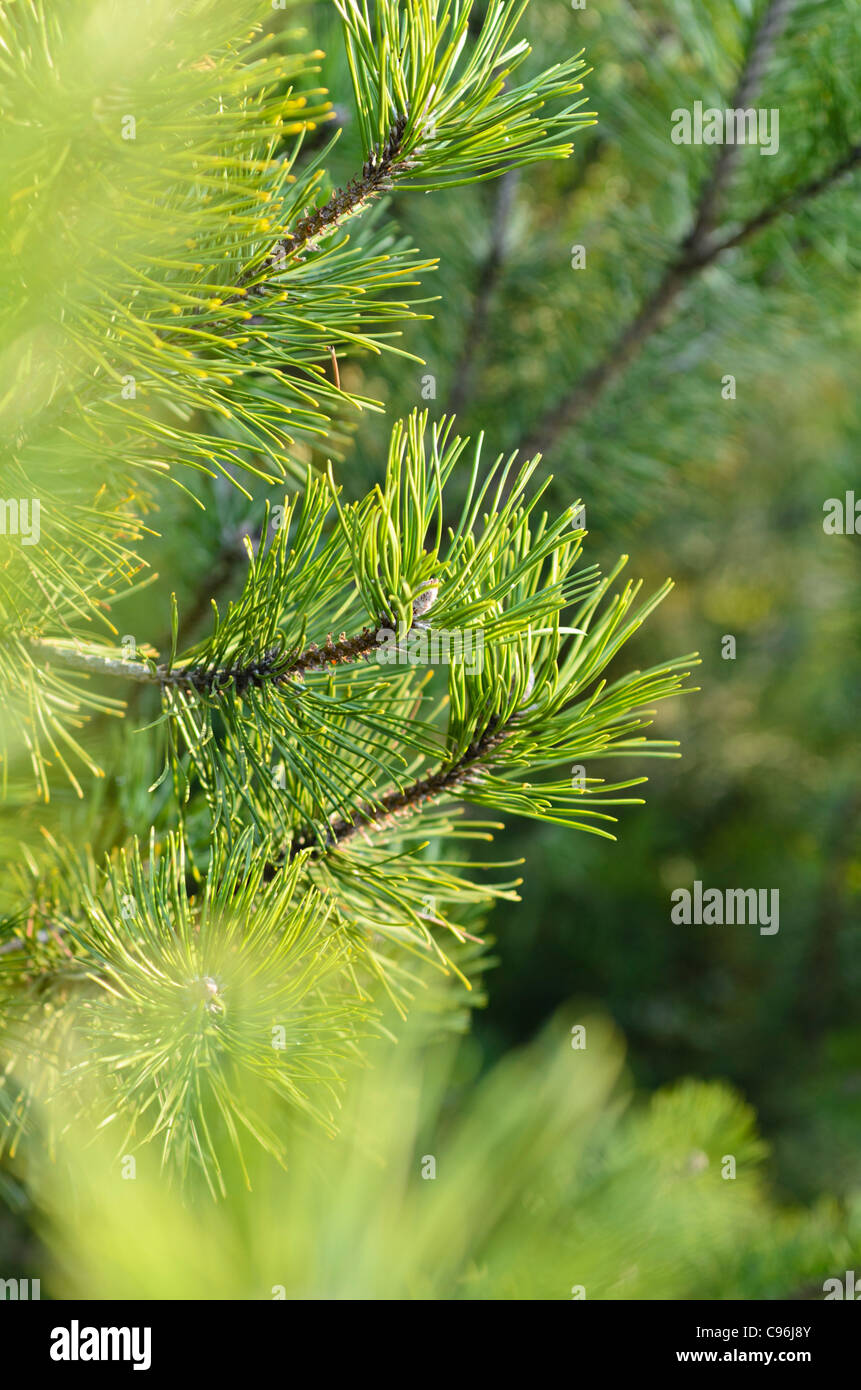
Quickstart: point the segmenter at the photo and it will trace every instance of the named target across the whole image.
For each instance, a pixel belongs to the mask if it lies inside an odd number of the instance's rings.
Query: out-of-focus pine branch
[[[552,409],[532,428],[523,450],[528,454],[553,451],[561,439],[621,376],[662,326],[689,282],[727,251],[741,245],[780,216],[794,212],[851,174],[861,161],[861,146],[856,145],[840,156],[829,169],[770,202],[735,230],[721,235],[717,227],[743,147],[740,143],[723,143],[704,185],[689,229],[680,240],[659,281],[635,315],[602,356]],[[747,56],[729,107],[743,111],[757,98],[769,64],[795,0],[770,0],[752,35]]]

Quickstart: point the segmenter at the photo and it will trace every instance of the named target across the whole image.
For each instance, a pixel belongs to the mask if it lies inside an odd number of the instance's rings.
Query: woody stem
[[[476,738],[456,761],[417,780],[402,790],[392,790],[378,801],[361,809],[353,820],[338,819],[330,824],[323,844],[317,844],[321,853],[326,853],[341,846],[360,833],[370,833],[390,823],[393,817],[419,811],[426,803],[456,792],[471,774],[479,770],[482,763],[503,741],[507,731],[499,728],[498,721],[493,718],[482,735]],[[314,832],[309,828],[297,833],[288,851],[267,867],[266,878],[271,879],[279,867],[313,842]]]

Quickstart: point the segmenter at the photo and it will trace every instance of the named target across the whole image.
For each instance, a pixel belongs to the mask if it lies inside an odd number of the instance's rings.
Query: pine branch
[[[562,435],[592,410],[607,390],[620,378],[667,319],[680,294],[693,279],[727,251],[746,242],[778,218],[792,212],[828,190],[860,163],[861,147],[853,146],[825,173],[778,198],[746,221],[736,232],[724,238],[714,237],[715,224],[742,148],[738,145],[724,145],[700,196],[691,227],[678,244],[657,285],[600,360],[586,371],[565,397],[533,429],[523,448],[526,455],[552,450]],[[733,98],[733,108],[745,107],[757,90],[795,0],[772,0],[754,37]]]
[[[69,669],[126,680],[139,684],[158,683],[160,678],[157,670],[141,663],[129,661],[98,653],[86,652],[41,639],[31,639],[30,646],[33,653],[48,665],[59,664]]]
[[[31,641],[31,648],[46,661],[59,663],[69,668],[145,684],[157,684],[163,689],[180,688],[210,695],[229,687],[239,696],[251,688],[276,687],[307,672],[326,670],[334,666],[367,658],[376,650],[388,628],[382,624],[378,627],[366,627],[359,634],[349,637],[342,633],[335,642],[329,633],[323,646],[313,643],[297,655],[284,660],[282,652],[277,648],[266,651],[252,661],[239,661],[228,666],[196,666],[146,665],[95,653],[84,652],[39,639]]]
[[[428,776],[418,779],[405,789],[389,792],[375,804],[360,808],[355,818],[349,821],[339,818],[331,823],[323,843],[317,843],[311,829],[304,829],[298,833],[286,854],[267,867],[267,875],[270,879],[285,861],[289,861],[313,843],[319,852],[327,853],[349,841],[357,834],[367,834],[384,827],[391,827],[393,818],[420,811],[427,803],[455,794],[471,776],[484,769],[488,757],[504,740],[508,731],[492,719],[483,733],[473,741],[464,753],[451,764],[442,766]]]
[[[361,211],[371,199],[392,190],[397,174],[413,166],[415,160],[399,157],[408,118],[402,114],[396,118],[385,140],[370,153],[361,174],[351,179],[345,187],[336,189],[323,206],[303,216],[291,232],[277,241],[267,255],[264,263],[263,274],[281,266],[286,259],[301,257],[302,253],[321,238],[330,234],[348,218]],[[238,278],[239,287],[255,282],[253,291],[258,294],[266,287],[257,279],[261,274],[261,267],[251,267]],[[239,295],[224,302],[233,303]]]
[[[770,0],[761,20],[753,34],[730,106],[734,110],[747,108],[758,96],[763,79],[787,20],[797,0]],[[716,159],[710,176],[702,190],[692,226],[682,245],[683,252],[696,256],[716,225],[720,214],[721,203],[727,192],[743,148],[742,144],[728,143],[722,146]]]
[[[793,211],[822,194],[855,169],[861,160],[861,146],[855,146],[824,174],[776,200],[750,219],[736,233],[690,252],[685,250],[685,242],[680,243],[677,257],[670,262],[656,288],[600,361],[586,372],[567,397],[547,413],[541,424],[535,428],[523,448],[524,454],[546,453],[557,444],[561,436],[592,409],[610,386],[616,382],[666,320],[671,309],[687,284],[725,252],[747,241],[783,214]]]
[[[637,585],[613,598],[593,568],[577,569],[583,536],[570,506],[553,520],[535,511],[550,480],[525,497],[536,460],[514,469],[515,458],[498,462],[481,481],[479,441],[459,524],[445,534],[443,492],[469,442],[452,434],[450,419],[428,428],[427,416],[416,413],[393,430],[385,485],[345,508],[333,479],[311,481],[301,509],[291,503],[271,545],[250,549],[247,584],[208,638],[176,661],[177,612],[169,661],[120,661],[114,654],[36,638],[30,650],[80,670],[156,684],[161,690],[177,795],[196,780],[215,819],[233,796],[269,844],[283,845],[307,824],[317,841],[350,839],[355,824],[388,818],[453,789],[500,810],[544,817],[550,813],[589,830],[591,814],[566,782],[514,785],[504,775],[517,767],[550,768],[587,753],[597,756],[639,725],[632,715],[651,697],[661,699],[678,686],[671,668],[632,678],[609,699],[579,707],[577,693],[637,625],[628,620]],[[468,775],[500,727],[509,735],[503,777],[475,782]],[[442,729],[443,704],[425,718],[427,675],[441,655],[449,670],[448,725]],[[403,791],[414,758],[439,759],[448,748],[448,762]],[[354,634],[307,645],[307,631],[337,622]],[[592,634],[562,655],[562,638],[585,637],[594,618]],[[570,624],[560,628],[561,612],[578,604]],[[543,727],[539,710],[561,712]],[[424,644],[438,633],[444,645],[433,651]],[[606,598],[609,605],[596,617],[595,605]],[[563,691],[571,704],[562,717]]]

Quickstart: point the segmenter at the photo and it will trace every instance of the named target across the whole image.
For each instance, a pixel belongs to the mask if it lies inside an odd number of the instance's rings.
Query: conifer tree
[[[504,819],[531,819],[612,840],[618,808],[637,804],[645,758],[676,756],[674,742],[646,732],[658,704],[684,690],[696,656],[657,655],[643,670],[622,651],[670,591],[625,578],[625,559],[603,573],[590,561],[581,501],[541,467],[539,440],[522,452],[494,440],[493,410],[465,437],[452,413],[407,404],[395,416],[368,386],[369,363],[420,375],[423,332],[433,332],[434,198],[492,181],[508,191],[523,169],[571,160],[573,139],[592,123],[581,53],[535,64],[527,0],[338,0],[310,13],[311,35],[250,0],[159,0],[129,9],[113,0],[14,0],[0,10],[3,201],[0,746],[7,811],[2,822],[9,872],[0,942],[1,1152],[56,1225],[65,1228],[51,1194],[46,1155],[85,1193],[64,1234],[85,1239],[79,1224],[91,1195],[82,1183],[80,1147],[91,1144],[95,1174],[131,1160],[164,1189],[161,1235],[202,1195],[231,1200],[286,1165],[285,1221],[327,1170],[318,1138],[348,1126],[368,1139],[384,1103],[363,1106],[362,1071],[425,1015],[430,1030],[458,1029],[487,962],[483,939],[502,906],[517,896],[518,870],[483,853]],[[516,1108],[526,1132],[551,1145],[581,1120],[565,1106],[558,1067],[535,1105]],[[799,1274],[809,1274],[833,1230],[780,1228]],[[366,488],[350,473],[349,441],[366,419],[379,452]],[[416,246],[392,217],[392,200],[420,205],[427,233]],[[732,1101],[704,1089],[753,1161],[760,1156]],[[322,82],[315,22],[338,52],[343,86]],[[547,1221],[536,1263],[551,1286],[564,1264]],[[445,1296],[445,1280],[470,1281],[466,1255],[430,1281]],[[694,1133],[700,1090],[685,1093],[682,1133]],[[554,1159],[553,1213],[571,1208]],[[479,1297],[505,1291],[502,1258]],[[393,1165],[403,1156],[389,1132],[381,1146]],[[647,1125],[631,1126],[645,1153],[654,1141]],[[540,1143],[529,1181],[546,1177]],[[506,1212],[488,1212],[478,1244]],[[602,1081],[592,1111],[613,1104]]]
[[[426,958],[467,979],[457,957],[478,906],[513,890],[510,876],[488,888],[457,846],[493,829],[487,819],[456,820],[456,808],[534,817],[605,835],[637,779],[603,780],[593,769],[602,758],[666,753],[671,744],[644,736],[650,707],[678,690],[690,659],[619,673],[618,651],[664,595],[582,565],[578,506],[545,511],[536,460],[498,459],[418,412],[393,427],[384,477],[362,500],[346,501],[332,468],[315,461],[333,418],[368,403],[340,384],[340,365],[357,353],[392,350],[395,325],[410,318],[417,255],[366,213],[393,187],[430,192],[571,152],[570,137],[585,124],[579,56],[523,78],[522,4],[500,4],[470,33],[471,4],[339,4],[364,163],[341,188],[325,187],[326,144],[304,157],[303,140],[331,114],[293,37],[261,32],[253,5],[146,6],[121,33],[113,7],[85,5],[59,18],[34,1],[8,10],[4,40],[11,213],[7,225],[7,435],[12,457],[2,490],[19,498],[19,533],[4,540],[4,774],[20,798],[26,769],[43,800],[63,775],[81,797],[97,771],[85,718],[123,714],[130,691],[159,701],[143,733],[165,758],[150,791],[157,809],[99,855],[52,833],[47,855],[27,855],[4,945],[5,1037],[11,1063],[4,1096],[11,1145],[27,1127],[29,1100],[71,1087],[94,1100],[93,1126],[113,1125],[121,1148],[155,1142],[172,1170],[221,1190],[222,1145],[257,1141],[278,1157],[294,1115],[335,1126],[343,1062],[380,1023],[380,991],[405,1009]],[[243,587],[212,613],[207,635],[187,646],[178,604],[161,621],[173,633],[166,652],[117,628],[121,605],[145,580],[147,534],[163,523],[172,481],[203,502],[200,480],[220,475],[264,504]],[[52,105],[31,104],[47,68],[58,74]],[[259,1081],[280,1104],[267,1116],[254,1101]],[[454,475],[467,480],[456,511],[448,496]],[[96,27],[102,63],[82,62]],[[569,771],[586,760],[591,774],[580,783]]]

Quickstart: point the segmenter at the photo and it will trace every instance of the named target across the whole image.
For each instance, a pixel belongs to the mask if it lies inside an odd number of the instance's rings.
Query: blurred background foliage
[[[557,503],[585,499],[591,558],[608,568],[623,549],[652,588],[670,574],[678,586],[638,644],[642,666],[655,651],[702,651],[701,694],[660,711],[656,732],[682,739],[683,762],[654,765],[644,808],[625,811],[616,847],[549,826],[510,826],[489,856],[529,861],[521,901],[496,908],[486,998],[457,1054],[388,1054],[352,1092],[345,1133],[321,1160],[318,1141],[296,1150],[292,1180],[260,1171],[254,1190],[201,1221],[144,1171],[135,1183],[91,1188],[81,1160],[78,1218],[45,1174],[28,1175],[45,1208],[37,1220],[16,1174],[4,1177],[9,1213],[0,1229],[3,1272],[43,1269],[27,1231],[33,1223],[55,1252],[50,1291],[80,1296],[267,1297],[280,1285],[289,1297],[567,1297],[577,1284],[591,1297],[821,1297],[822,1280],[858,1260],[861,1177],[861,922],[859,537],[823,533],[823,503],[858,484],[857,360],[861,341],[857,173],[690,278],[666,323],[569,430],[548,431],[548,413],[603,355],[636,312],[688,227],[715,148],[671,144],[670,112],[683,105],[729,106],[752,13],[747,1],[654,0],[645,10],[620,0],[532,0],[527,25],[536,70],[582,49],[593,70],[584,85],[599,123],[578,138],[573,159],[467,189],[397,194],[378,210],[439,267],[423,281],[433,319],[408,324],[402,345],[419,359],[346,357],[339,369],[350,389],[385,401],[386,413],[345,419],[336,471],[352,497],[380,478],[390,422],[422,403],[439,416],[456,410],[461,431],[488,433],[489,449],[544,448]],[[796,4],[764,80],[759,104],[780,109],[780,152],[744,151],[726,205],[729,228],[829,167],[861,137],[857,2]],[[260,509],[222,483],[210,483],[204,512],[178,491],[147,553],[162,578],[126,605],[123,630],[165,643],[150,623],[176,588],[189,630],[206,621],[209,593],[238,590],[243,556],[235,538],[259,524]],[[96,747],[108,775],[81,805],[63,788],[37,818],[105,847],[159,814],[151,746],[107,724]],[[779,888],[780,931],[672,925],[669,893],[698,879],[708,886]],[[296,7],[312,36],[343,133],[329,160],[333,182],[345,182],[362,162],[340,39],[329,2]],[[443,1139],[464,1157],[431,1183],[416,1177],[420,1155],[444,1153]],[[16,813],[14,792],[0,823],[4,854],[37,828]],[[590,1048],[572,1053],[564,1039],[571,1022],[595,1018]],[[737,1155],[740,1179],[719,1180],[724,1153]],[[377,1128],[376,1155],[354,1138]],[[736,399],[721,398],[726,374],[736,377]],[[724,636],[736,638],[735,660],[721,658]]]
[[[804,1212],[778,1209],[769,1197],[752,1110],[725,1085],[688,1080],[633,1105],[620,1036],[598,1017],[574,1023],[581,1046],[571,1046],[571,1019],[564,1010],[526,1048],[513,1051],[481,1077],[458,1043],[429,1046],[425,1026],[397,1027],[398,1046],[379,1044],[368,1067],[351,1075],[340,1134],[331,1139],[293,1132],[286,1173],[250,1154],[250,1193],[229,1149],[224,1153],[227,1202],[183,1201],[143,1155],[133,1170],[70,1114],[59,1158],[29,1173],[39,1203],[38,1228],[51,1255],[36,1266],[53,1296],[101,1299],[546,1299],[803,1298],[821,1296],[822,1270],[845,1267],[861,1233],[861,1211],[823,1199]],[[727,1151],[737,1165],[728,1178]]]

